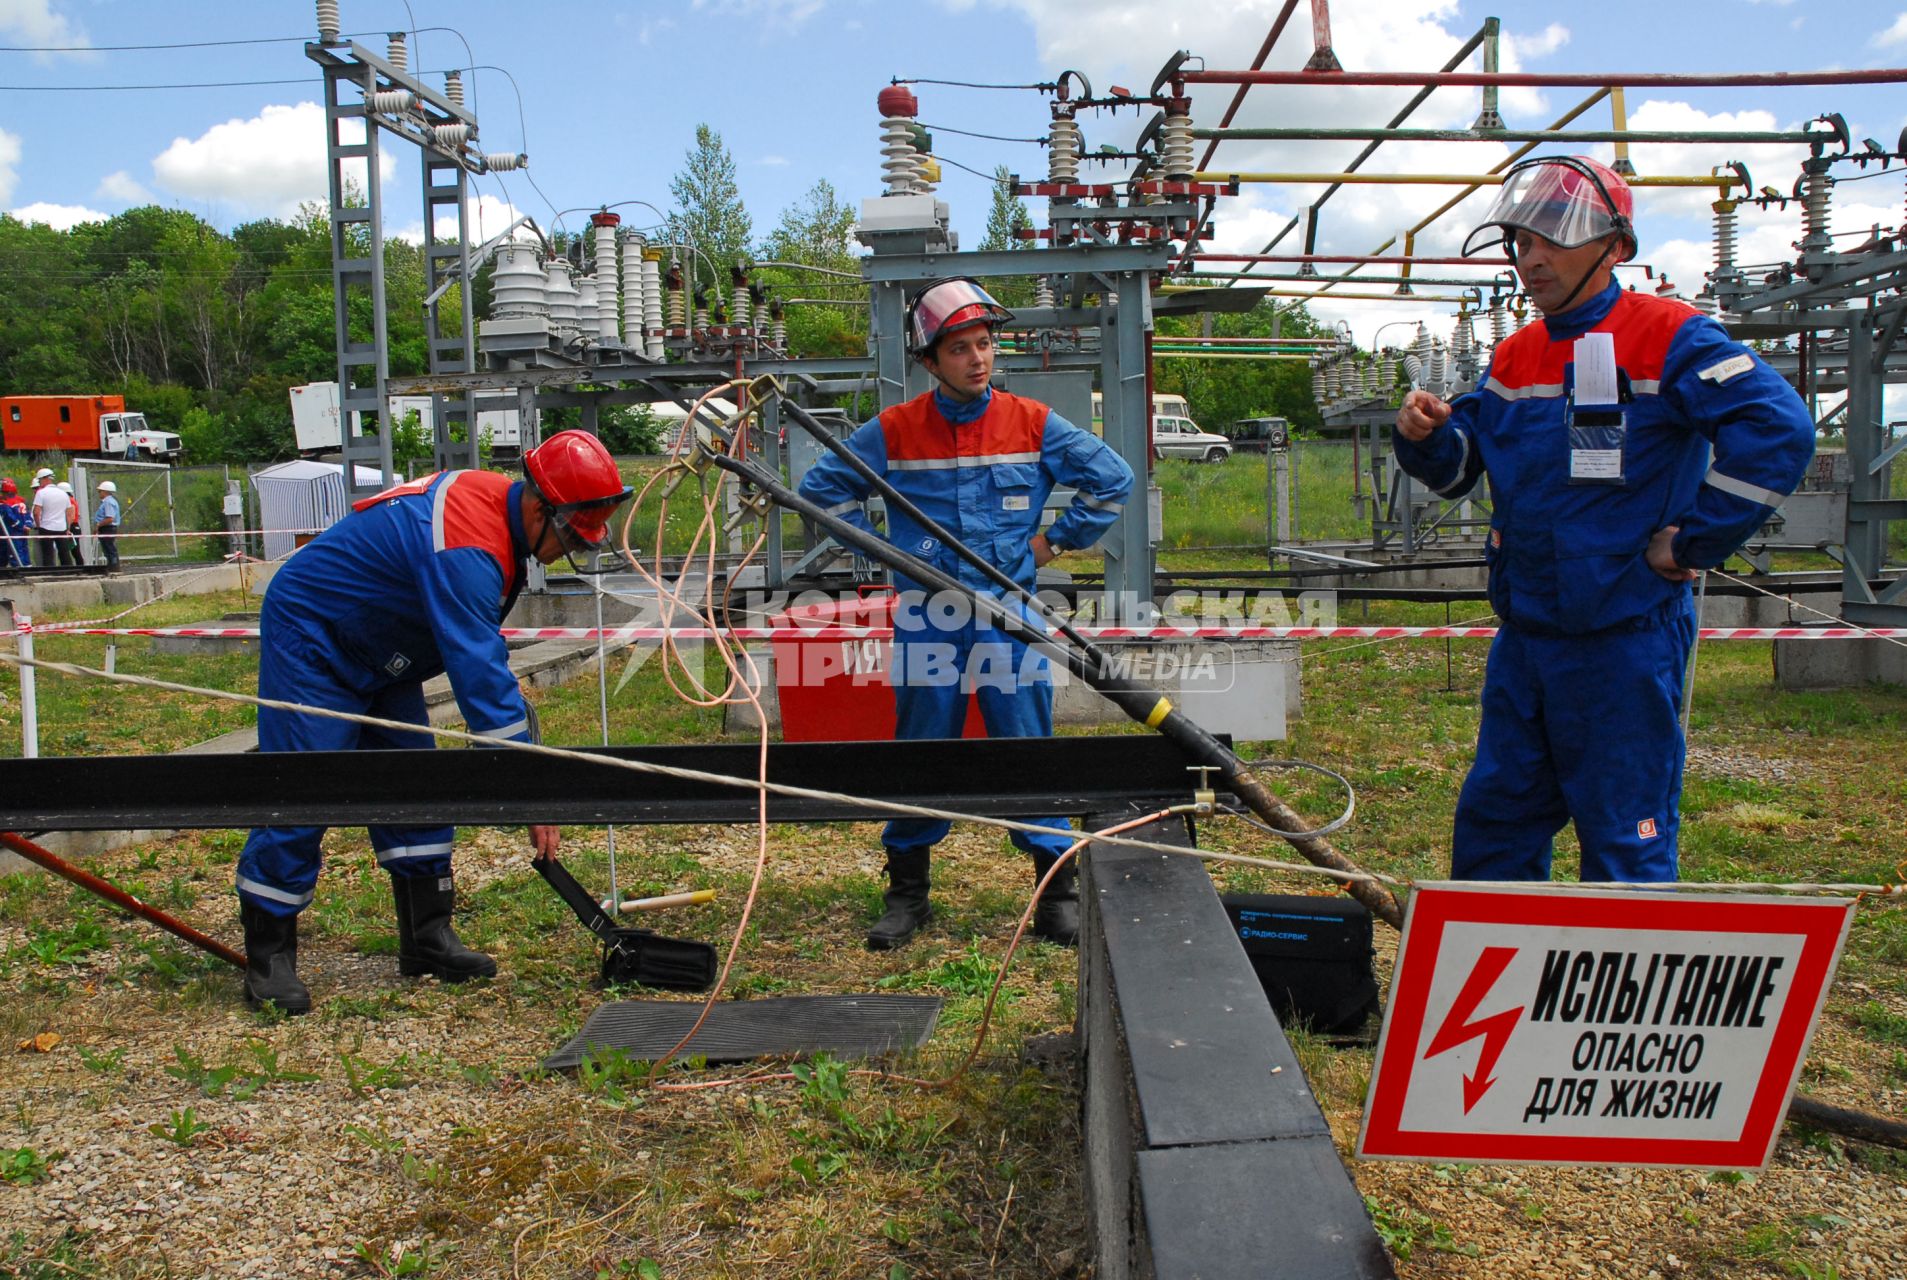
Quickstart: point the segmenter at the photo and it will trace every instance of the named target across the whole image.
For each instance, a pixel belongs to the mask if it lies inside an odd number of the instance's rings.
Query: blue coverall
[[[878,415],[847,438],[847,447],[949,533],[1032,592],[1037,580],[1031,541],[1037,533],[1045,501],[1057,483],[1075,487],[1076,499],[1045,533],[1055,549],[1090,547],[1113,525],[1133,484],[1133,472],[1109,446],[1040,403],[992,389],[972,402],[956,402],[937,388]],[[992,737],[1045,737],[1052,731],[1052,677],[1045,658],[997,628],[981,624],[959,603],[928,595],[924,586],[897,574],[893,674],[899,739],[959,738],[971,691]],[[828,453],[802,478],[800,492],[823,508],[872,533],[863,507],[872,487],[845,463]],[[887,540],[979,592],[998,599],[1000,590],[903,513],[889,510]],[[888,824],[882,842],[897,853],[931,848],[948,834],[946,821],[901,818]],[[1027,853],[1058,855],[1072,844],[1066,837],[1013,833],[1012,842]],[[1027,818],[1038,825],[1069,827],[1067,819]]]
[[[488,471],[442,472],[358,503],[356,510],[290,558],[271,580],[262,609],[260,696],[428,725],[423,681],[446,671],[469,730],[484,737],[528,741],[529,716],[499,628],[522,585],[528,542],[519,511],[522,483]],[[242,898],[278,915],[294,915],[311,901],[320,863],[321,826],[254,828],[237,865],[237,888]],[[435,742],[428,732],[407,733],[261,707],[257,720],[260,751],[430,749]],[[379,864],[400,877],[437,877],[449,873],[453,828],[372,826],[369,831]]]
[[[0,567],[31,567],[30,541],[33,529],[31,518],[23,504],[18,505],[8,502],[0,502]]]
[[[1643,555],[1656,530],[1679,525],[1671,547],[1679,567],[1718,567],[1796,487],[1813,452],[1814,425],[1803,402],[1778,374],[1714,322],[1681,302],[1623,291],[1614,283],[1584,304],[1521,330],[1498,346],[1481,389],[1454,400],[1449,421],[1419,443],[1394,434],[1395,456],[1406,471],[1448,499],[1460,498],[1487,473],[1493,510],[1487,552],[1491,603],[1502,625],[1488,659],[1476,761],[1460,794],[1453,835],[1453,877],[1480,880],[1548,879],[1553,835],[1572,818],[1580,838],[1583,881],[1669,882],[1677,877],[1678,808],[1684,749],[1678,714],[1694,625],[1689,584],[1663,579]],[[1575,342],[1590,332],[1612,334],[1621,395],[1618,406],[1575,406]],[[1580,461],[1572,483],[1572,422],[1610,421],[1594,408],[1616,408],[1625,421],[1619,481]],[[1578,427],[1574,443],[1607,446],[1612,437]]]

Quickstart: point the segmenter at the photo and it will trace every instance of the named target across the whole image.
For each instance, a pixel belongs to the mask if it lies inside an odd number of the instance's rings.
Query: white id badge
[[[1626,414],[1620,402],[1620,382],[1613,349],[1613,336],[1607,333],[1589,333],[1575,341],[1575,381],[1565,410],[1569,453],[1568,484],[1621,486],[1626,484],[1624,461],[1627,428]]]

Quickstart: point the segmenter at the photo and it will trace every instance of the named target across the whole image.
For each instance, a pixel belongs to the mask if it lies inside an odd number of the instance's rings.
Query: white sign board
[[[1767,1163],[1852,919],[1853,901],[1651,891],[1582,891],[1453,884],[1420,885],[1411,898],[1358,1148],[1359,1157],[1413,1160],[1757,1168]]]

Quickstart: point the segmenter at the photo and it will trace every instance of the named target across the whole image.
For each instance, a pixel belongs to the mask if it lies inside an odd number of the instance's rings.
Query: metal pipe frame
[[[1656,144],[1682,143],[1809,144],[1820,141],[1823,135],[1802,131],[1717,131],[1683,132],[1676,131],[1471,129],[1222,127],[1193,129],[1193,137],[1215,140],[1324,141],[1397,141],[1420,142],[1440,141],[1563,142],[1595,142]]]
[[[733,777],[735,786],[617,768],[590,768],[588,761],[509,750],[250,753],[220,756],[45,757],[8,763],[9,786],[0,800],[0,831],[239,828],[272,825],[754,824],[760,747],[752,744],[580,748],[587,757],[662,765]],[[766,777],[778,783],[999,818],[1030,814],[1080,815],[1137,804],[1147,808],[1189,802],[1198,780],[1187,754],[1163,736],[1122,736],[914,741],[898,752],[892,742],[770,743]],[[768,794],[770,822],[867,821],[893,816],[871,805]]]
[[[1283,264],[1311,264],[1423,265],[1500,267],[1510,267],[1514,265],[1508,258],[1407,256],[1299,254],[1295,255],[1198,253],[1194,262],[1257,262]]]
[[[1300,184],[1418,185],[1460,185],[1474,187],[1500,185],[1506,180],[1503,173],[1468,174],[1404,173],[1259,172],[1203,173],[1193,175],[1200,180],[1235,180],[1241,183]],[[1718,188],[1725,194],[1731,186],[1742,185],[1740,178],[1732,173],[1724,175],[1653,175],[1633,177],[1627,180],[1631,186],[1677,188]]]
[[[1625,73],[1336,72],[1327,74],[1311,72],[1200,70],[1181,71],[1180,78],[1189,84],[1271,85],[1302,85],[1342,87],[1589,87],[1605,89],[1618,85],[1628,87],[1783,87],[1874,84],[1907,82],[1907,68],[1881,68],[1877,69],[1725,74]]]

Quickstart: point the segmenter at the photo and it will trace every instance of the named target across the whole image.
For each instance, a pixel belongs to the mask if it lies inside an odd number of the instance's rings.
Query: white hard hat
[[[71,484],[65,481],[60,481],[57,486],[61,490],[70,494],[73,490]]]
[[[49,468],[43,468],[35,473],[34,480],[36,484],[44,480],[51,479],[55,473]]]
[[[99,491],[107,493],[116,493],[116,483],[110,480],[102,480],[97,487]]]

